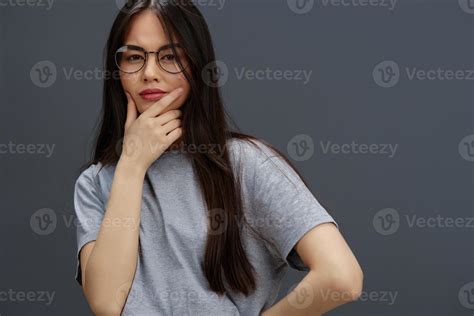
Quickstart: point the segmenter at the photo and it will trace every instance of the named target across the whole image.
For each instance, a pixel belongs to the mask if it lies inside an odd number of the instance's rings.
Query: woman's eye
[[[139,55],[132,55],[126,58],[128,59],[126,60],[130,61],[134,61],[142,59],[143,57]]]
[[[171,54],[169,54],[164,56],[163,55],[162,59],[170,60],[174,60],[175,56]]]

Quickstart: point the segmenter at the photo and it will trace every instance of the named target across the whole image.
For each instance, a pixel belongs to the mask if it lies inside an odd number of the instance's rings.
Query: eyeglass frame
[[[114,57],[115,63],[119,70],[125,73],[130,74],[136,73],[140,71],[144,68],[148,61],[148,58],[149,54],[154,53],[156,54],[156,62],[159,67],[163,70],[171,74],[177,74],[183,72],[190,65],[186,65],[186,67],[182,70],[178,72],[171,72],[163,68],[163,67],[159,61],[159,53],[163,50],[168,49],[174,47],[178,47],[183,48],[182,44],[176,43],[171,43],[161,47],[158,51],[146,51],[143,47],[135,45],[124,45],[118,48],[114,55]],[[117,55],[120,49],[125,48],[123,47],[131,48],[135,50],[139,50],[145,54],[145,59],[142,66],[136,71],[132,72],[127,72],[122,70],[117,60]]]

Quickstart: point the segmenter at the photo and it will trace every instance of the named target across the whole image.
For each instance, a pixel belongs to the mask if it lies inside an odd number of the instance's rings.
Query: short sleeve
[[[79,253],[84,245],[91,241],[96,240],[104,214],[104,204],[102,200],[94,177],[96,168],[96,165],[92,165],[82,173],[75,182],[74,197],[74,208],[77,221],[76,229],[77,251],[76,253],[77,263],[75,279],[82,287],[82,279]]]
[[[323,223],[332,223],[339,229],[338,224],[320,203],[289,164],[281,157],[277,155],[267,147],[261,147],[265,149],[256,159],[253,182],[252,220],[256,221],[253,226],[267,239],[272,243],[279,257],[292,268],[302,271],[309,271],[308,267],[303,263],[294,248],[297,242],[308,232],[313,228]]]

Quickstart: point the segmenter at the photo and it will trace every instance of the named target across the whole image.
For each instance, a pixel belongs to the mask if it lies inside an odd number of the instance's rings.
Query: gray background
[[[393,11],[383,7],[325,6],[318,0],[308,13],[298,14],[291,10],[286,0],[228,0],[220,11],[208,3],[200,6],[212,31],[217,57],[229,67],[229,79],[222,87],[228,111],[243,131],[267,140],[289,156],[294,157],[287,147],[297,135],[309,135],[313,143],[314,155],[303,161],[292,160],[305,177],[316,196],[340,224],[341,231],[357,257],[365,273],[364,294],[358,301],[333,310],[329,315],[472,315],[474,311],[474,289],[469,301],[463,299],[466,287],[472,289],[474,256],[473,226],[447,227],[437,223],[434,227],[410,226],[406,218],[414,215],[426,219],[439,215],[453,220],[473,217],[473,163],[457,147],[463,137],[474,134],[474,80],[409,80],[405,68],[459,70],[474,70],[474,15],[464,10],[457,0],[400,0]],[[89,158],[101,102],[101,79],[66,79],[63,71],[71,67],[84,71],[102,67],[102,52],[108,32],[118,9],[114,1],[55,1],[52,8],[0,6],[0,144],[55,144],[53,155],[5,152],[0,154],[2,215],[0,222],[0,291],[55,291],[51,306],[39,301],[0,301],[0,315],[89,315],[89,308],[74,277],[76,265],[75,225],[66,222],[73,218],[73,186],[81,165]],[[238,79],[233,70],[242,68],[257,69],[313,71],[307,85],[298,80],[264,80]],[[395,155],[323,152],[320,141],[333,143],[398,144]],[[394,60],[400,67],[400,80],[395,86],[383,89],[372,75],[375,65],[386,60]],[[57,80],[47,88],[37,87],[29,72],[44,59],[57,66]],[[58,218],[54,233],[40,235],[29,222],[36,211],[44,208],[53,209]],[[377,212],[387,208],[395,209],[400,218],[397,230],[389,235],[380,231]],[[305,275],[301,272],[290,270],[281,289],[281,297]],[[398,295],[392,305],[384,293]]]

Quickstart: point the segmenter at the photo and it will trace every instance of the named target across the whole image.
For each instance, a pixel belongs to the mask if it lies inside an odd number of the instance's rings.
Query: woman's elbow
[[[364,275],[362,269],[358,266],[353,267],[347,271],[335,273],[333,278],[332,283],[333,290],[343,294],[345,298],[349,301],[353,301],[357,300],[361,296],[363,289],[363,283]]]
[[[121,316],[122,309],[119,303],[115,301],[110,301],[110,299],[98,299],[96,295],[87,294],[85,290],[84,291],[85,296],[90,308],[95,315],[100,316]]]
[[[97,302],[91,302],[89,305],[94,315],[101,316],[120,316],[121,314],[121,309],[120,309],[115,305],[117,304],[105,304]]]

